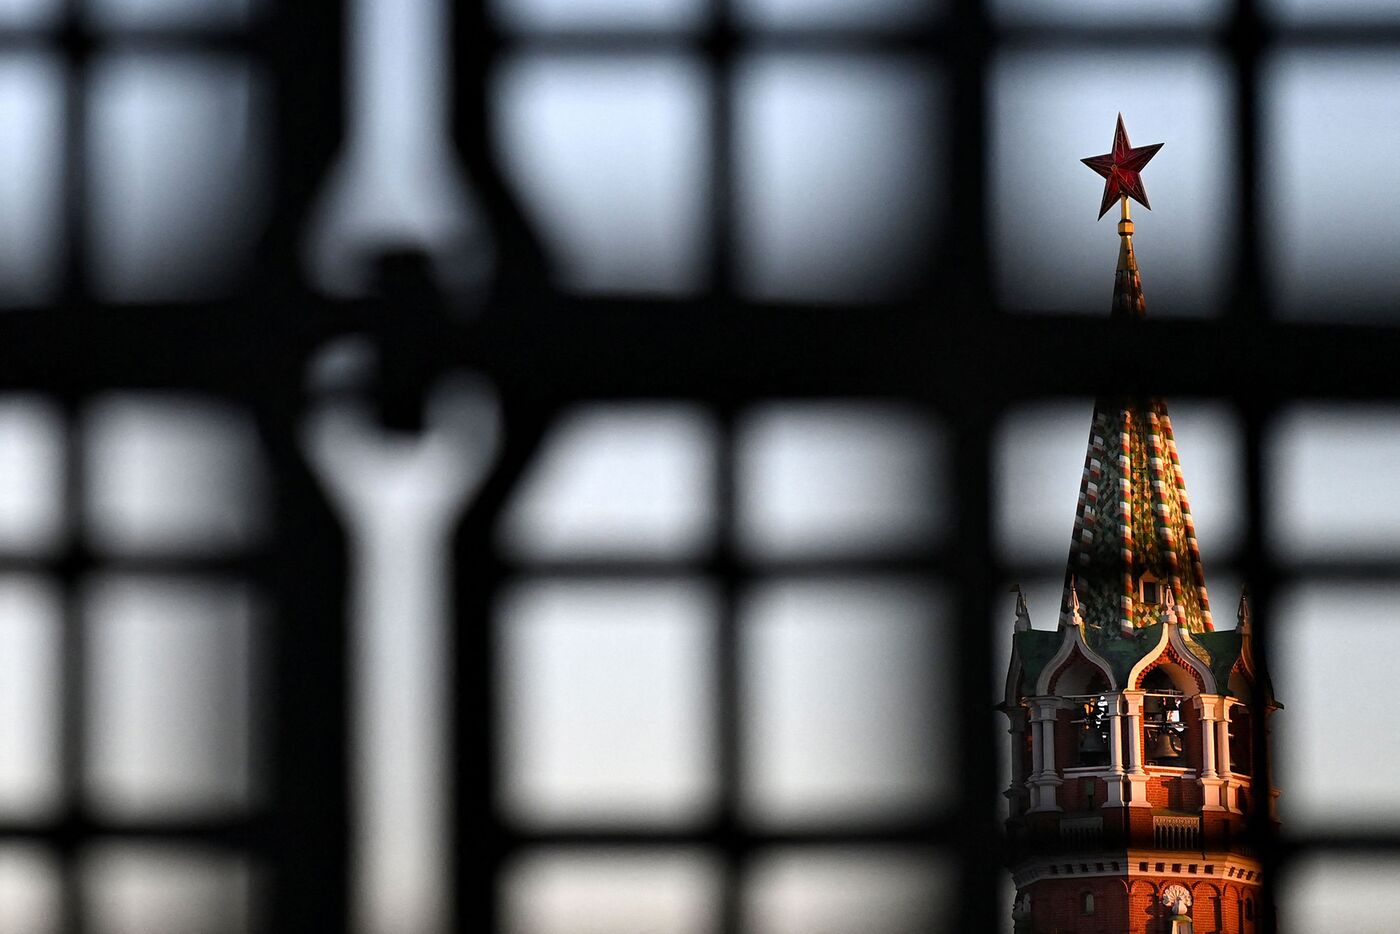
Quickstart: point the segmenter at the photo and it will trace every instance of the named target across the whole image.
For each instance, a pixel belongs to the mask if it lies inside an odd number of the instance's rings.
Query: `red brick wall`
[[[1203,804],[1201,789],[1194,778],[1186,779],[1174,776],[1152,776],[1148,782],[1148,801],[1154,807],[1182,810],[1199,810]]]
[[[1063,782],[1058,791],[1058,803],[1067,812],[1090,810],[1088,797],[1083,794],[1083,787],[1087,780],[1093,782],[1093,794],[1094,810],[1101,808],[1107,796],[1107,782],[1100,778],[1087,778],[1068,774],[1063,777]]]
[[[1070,721],[1075,712],[1070,710],[1059,710],[1057,714],[1054,731],[1055,735],[1055,758],[1057,770],[1074,767],[1077,763],[1077,748],[1072,747],[1072,742],[1077,742]]]
[[[1082,879],[1067,878],[1042,880],[1031,887],[1032,926],[1035,934],[1124,934],[1123,920],[1127,905],[1125,888],[1122,880],[1110,878],[1095,877]],[[1094,911],[1092,915],[1083,914],[1082,903],[1084,893],[1092,893],[1094,897]]]
[[[1202,739],[1199,714],[1190,703],[1183,703],[1181,712],[1182,720],[1187,728],[1183,737],[1182,764],[1200,774],[1203,767]]]
[[[1131,879],[1104,877],[1043,879],[1030,887],[1033,934],[1169,934],[1169,912],[1160,902],[1160,893],[1170,884],[1181,884],[1193,893],[1192,916],[1196,934],[1255,934],[1255,921],[1242,921],[1240,906],[1246,897],[1258,900],[1256,887],[1193,877],[1164,876],[1150,879],[1140,878]],[[1094,913],[1083,913],[1083,894],[1094,894]]]

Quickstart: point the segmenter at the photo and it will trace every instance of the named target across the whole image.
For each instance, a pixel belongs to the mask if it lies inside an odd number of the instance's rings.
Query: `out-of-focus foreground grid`
[[[1036,625],[1052,625],[1092,395],[1131,391],[1171,396],[1219,621],[1249,580],[1258,642],[1286,704],[1276,733],[1285,837],[1256,829],[1286,930],[1387,930],[1399,842],[1393,757],[1375,733],[1392,680],[1400,505],[1389,483],[1397,443],[1396,216],[1400,20],[1382,3],[1110,3],[760,0],[240,3],[235,0],[23,0],[0,17],[0,384],[0,930],[78,932],[891,932],[1003,929],[1010,909],[1000,844],[1003,726],[991,708],[1007,656],[1011,581],[1028,585]],[[1168,142],[1146,178],[1160,211],[1138,222],[1150,321],[1125,328],[1104,321],[1116,238],[1090,222],[1098,182],[1073,160],[1100,151],[1121,108],[1138,143]]]

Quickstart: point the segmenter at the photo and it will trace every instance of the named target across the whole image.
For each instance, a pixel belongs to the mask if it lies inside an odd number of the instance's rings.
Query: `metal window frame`
[[[711,0],[707,25],[687,34],[507,34],[482,2],[453,4],[454,144],[487,213],[502,261],[495,289],[485,305],[465,310],[428,290],[410,267],[367,301],[335,301],[317,293],[301,271],[299,235],[343,135],[345,1],[271,4],[237,33],[150,30],[130,35],[95,34],[82,19],[82,0],[69,0],[57,26],[0,31],[0,50],[44,49],[66,63],[64,290],[51,305],[0,315],[0,390],[35,390],[56,399],[68,417],[70,526],[80,530],[83,480],[76,419],[89,399],[108,390],[147,389],[213,395],[254,413],[270,465],[277,527],[268,543],[224,569],[270,594],[277,618],[266,663],[275,711],[265,803],[243,820],[138,826],[104,824],[85,809],[81,795],[85,659],[75,594],[98,562],[75,535],[59,556],[39,563],[65,592],[64,763],[66,807],[51,823],[0,825],[0,842],[35,842],[59,857],[64,883],[62,932],[82,932],[80,853],[96,839],[169,841],[245,853],[267,872],[266,931],[347,929],[348,768],[344,537],[298,452],[297,429],[308,402],[300,377],[316,348],[341,334],[367,334],[381,344],[380,404],[387,424],[412,430],[423,391],[438,370],[462,366],[486,374],[500,393],[506,446],[495,470],[463,518],[453,546],[456,625],[453,784],[457,929],[501,931],[500,877],[512,856],[530,847],[696,845],[724,865],[719,932],[740,931],[744,874],[754,856],[774,846],[896,844],[935,848],[953,858],[958,896],[950,926],[992,931],[1004,916],[997,730],[977,704],[956,707],[959,791],[946,809],[900,825],[761,832],[740,820],[736,600],[746,584],[772,572],[746,563],[733,549],[734,422],[747,405],[775,399],[890,399],[936,416],[950,430],[957,547],[936,548],[898,566],[951,582],[957,594],[956,696],[993,697],[993,627],[1005,623],[994,589],[1008,572],[990,541],[992,428],[1009,407],[1035,399],[1126,392],[1214,397],[1234,405],[1243,425],[1246,534],[1235,562],[1253,588],[1256,651],[1266,662],[1273,649],[1269,620],[1279,585],[1298,579],[1396,579],[1397,558],[1284,566],[1268,548],[1272,477],[1264,448],[1272,418],[1293,400],[1399,400],[1400,329],[1278,322],[1271,313],[1261,212],[1261,71],[1276,48],[1400,49],[1400,24],[1285,26],[1269,23],[1260,1],[1238,0],[1222,23],[1203,28],[1018,27],[995,23],[987,0],[954,0],[925,26],[895,31],[755,35],[740,26],[731,0]],[[495,521],[556,415],[581,401],[679,399],[707,405],[724,428],[717,476],[722,524],[715,549],[688,568],[719,582],[723,609],[716,657],[722,796],[715,816],[694,829],[633,833],[601,829],[539,833],[512,826],[498,810],[498,730],[493,608],[499,589],[522,571],[494,548]],[[1017,315],[996,305],[987,250],[989,70],[998,51],[1022,47],[1196,49],[1206,46],[1229,61],[1238,207],[1232,294],[1211,322],[1152,320],[1132,329],[1092,318]],[[938,129],[957,141],[939,175],[953,180],[938,260],[902,302],[805,307],[751,302],[737,292],[733,272],[734,64],[752,50],[912,52],[938,61],[950,92]],[[548,267],[493,151],[491,77],[502,58],[521,50],[606,55],[633,49],[662,49],[696,57],[708,70],[712,166],[708,288],[696,299],[566,295],[548,286]],[[86,67],[107,47],[245,54],[272,78],[272,211],[257,265],[228,300],[112,305],[89,289],[85,204]],[[1378,831],[1277,837],[1264,821],[1251,827],[1269,888],[1300,854],[1351,852],[1400,853],[1400,837]],[[1148,348],[1179,363],[1168,372],[1144,373],[1130,363]],[[1059,365],[1066,353],[1103,362],[1093,371]],[[1274,931],[1270,897],[1260,901],[1259,931]],[[1265,749],[1264,716],[1254,717],[1257,748]],[[1014,347],[1039,347],[1034,357],[1010,359]],[[33,559],[14,555],[5,565],[34,569]],[[841,561],[843,573],[884,564]],[[827,574],[830,563],[783,569]],[[647,569],[617,566],[620,577]]]

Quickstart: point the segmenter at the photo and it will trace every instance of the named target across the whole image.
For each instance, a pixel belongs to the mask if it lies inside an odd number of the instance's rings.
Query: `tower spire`
[[[1121,195],[1121,218],[1118,224],[1118,233],[1120,237],[1120,248],[1116,270],[1111,318],[1142,319],[1145,315],[1146,309],[1140,274],[1133,246],[1134,225],[1131,218],[1129,196]]]
[[[1265,750],[1251,747],[1277,703],[1251,648],[1249,598],[1241,597],[1239,631],[1215,632],[1191,513],[1166,403],[1161,398],[1119,392],[1096,398],[1056,629],[1032,629],[1020,590],[1002,705],[1010,723],[1008,862],[1018,890],[1012,916],[1016,933],[1113,931],[1130,934],[1186,934],[1213,916],[1215,930],[1252,924],[1255,904],[1268,898],[1263,866],[1247,845],[1254,815],[1276,825]],[[1131,148],[1120,114],[1111,153],[1084,161],[1106,179],[1100,217],[1117,202],[1121,210],[1112,317],[1141,319],[1145,306],[1134,245],[1130,201],[1148,205],[1139,170],[1160,147]],[[1221,884],[1197,884],[1214,876]]]
[[[1121,216],[1118,226],[1120,249],[1116,274],[1112,317],[1142,318],[1146,311],[1132,240],[1133,224],[1130,214],[1130,199],[1138,201],[1144,208],[1151,209],[1140,172],[1162,147],[1160,143],[1142,147],[1131,147],[1122,116],[1119,112],[1111,151],[1103,155],[1085,158],[1081,161],[1103,177],[1105,182],[1099,213],[1100,220],[1117,200],[1121,206]]]
[[[1075,604],[1097,639],[1131,637],[1137,629],[1175,620],[1185,630],[1198,632],[1213,629],[1202,564],[1171,424],[1164,399],[1102,398],[1096,400],[1074,529],[1062,608],[1062,624],[1069,623]],[[1117,201],[1120,205],[1119,246],[1111,317],[1137,319],[1145,315],[1145,302],[1133,242],[1132,199],[1150,208],[1140,171],[1162,146],[1131,147],[1120,113],[1111,153],[1082,160],[1106,179],[1100,217]]]

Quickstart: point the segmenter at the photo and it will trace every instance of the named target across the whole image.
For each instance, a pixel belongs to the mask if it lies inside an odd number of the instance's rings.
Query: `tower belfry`
[[[1035,629],[1019,596],[1003,708],[1011,720],[1012,772],[1008,826],[1017,896],[1013,912],[1016,934],[1217,934],[1255,931],[1262,867],[1245,845],[1245,824],[1255,808],[1273,809],[1274,796],[1252,747],[1251,710],[1275,710],[1265,675],[1257,671],[1251,645],[1247,599],[1242,595],[1237,628],[1216,632],[1182,470],[1164,399],[1126,396],[1096,399],[1056,629]],[[1129,197],[1148,206],[1139,171],[1161,146],[1131,148],[1120,114],[1111,153],[1083,161],[1106,178],[1102,215],[1116,200],[1121,204],[1120,245],[1112,316],[1138,320],[1146,310],[1133,244]]]

